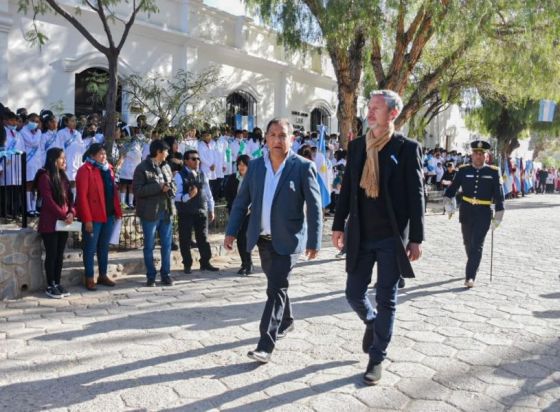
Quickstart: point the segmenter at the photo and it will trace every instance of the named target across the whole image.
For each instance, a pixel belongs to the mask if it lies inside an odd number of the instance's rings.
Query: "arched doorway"
[[[250,94],[244,91],[236,91],[227,96],[226,101],[226,124],[230,126],[233,129],[243,129],[245,128],[250,131],[257,126],[256,115],[256,99]]]
[[[105,110],[107,87],[108,82],[107,79],[108,74],[107,70],[100,68],[89,68],[75,75],[75,116],[88,115],[94,113],[102,115]],[[117,97],[116,110],[122,113],[122,88],[119,84],[117,92]]]
[[[318,107],[311,111],[310,122],[310,131],[319,131],[319,127],[321,124],[326,126],[330,131],[330,116],[328,111],[322,107]]]

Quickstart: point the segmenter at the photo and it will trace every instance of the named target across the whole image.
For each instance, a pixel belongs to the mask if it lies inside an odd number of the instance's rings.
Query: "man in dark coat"
[[[381,377],[382,365],[392,334],[396,306],[398,277],[415,277],[410,262],[419,259],[421,255],[421,243],[424,238],[423,220],[424,216],[424,196],[421,146],[416,142],[394,132],[394,121],[402,109],[402,101],[396,93],[386,90],[373,92],[368,107],[368,118],[369,130],[366,136],[353,140],[348,147],[347,163],[333,225],[332,243],[340,250],[344,244],[344,228],[348,217],[346,269],[347,273],[346,296],[350,305],[366,325],[362,344],[364,352],[369,353],[370,358],[363,381],[371,385],[377,384]],[[378,266],[376,296],[377,309],[373,307],[367,295],[367,288],[371,281],[373,267],[376,262]]]

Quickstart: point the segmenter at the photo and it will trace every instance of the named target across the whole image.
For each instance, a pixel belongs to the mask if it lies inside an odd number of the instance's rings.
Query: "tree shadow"
[[[556,318],[560,319],[560,310],[547,310],[545,311],[533,311],[534,316],[538,318],[549,319],[556,319]]]
[[[542,398],[544,392],[548,390],[557,390],[560,384],[553,376],[557,371],[554,362],[558,363],[560,352],[554,349],[560,347],[560,338],[558,338],[556,343],[547,347],[548,349],[540,353],[531,353],[531,358],[503,364],[495,371],[495,375],[510,378],[512,374],[518,376],[519,380],[523,380],[523,384],[517,387],[517,391],[511,395],[503,396],[499,401],[508,407],[518,406],[521,407],[525,406],[524,400],[530,396],[536,396]],[[548,412],[556,412],[560,410],[560,399],[555,398],[547,407],[541,410]],[[538,406],[542,408],[541,401]],[[555,392],[551,392],[551,398]]]
[[[529,203],[523,202],[514,202],[508,201],[506,205],[508,210],[515,210],[538,209],[544,208],[548,209],[558,207],[560,207],[560,204],[551,202],[533,202]]]

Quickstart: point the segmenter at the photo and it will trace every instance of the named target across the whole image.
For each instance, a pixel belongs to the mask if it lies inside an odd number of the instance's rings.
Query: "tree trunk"
[[[104,131],[105,142],[108,158],[112,161],[117,159],[112,159],[112,149],[114,142],[114,133],[117,121],[116,105],[118,96],[118,54],[116,51],[112,51],[107,55],[108,63],[108,89],[106,99],[106,109]]]
[[[354,137],[356,137],[357,129],[356,121],[357,113],[357,89],[340,83],[338,83],[338,97],[339,103],[337,111],[337,116],[340,132],[340,140],[342,147],[346,148],[347,146],[350,134]]]

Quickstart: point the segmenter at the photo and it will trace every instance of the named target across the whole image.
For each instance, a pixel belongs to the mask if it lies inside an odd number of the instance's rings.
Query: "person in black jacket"
[[[382,366],[391,339],[395,315],[399,277],[415,277],[410,262],[419,259],[421,255],[421,243],[424,237],[424,196],[421,146],[416,142],[394,132],[394,121],[402,109],[402,100],[395,92],[384,90],[372,92],[368,108],[368,119],[369,129],[366,136],[349,142],[346,168],[334,218],[332,240],[335,247],[342,249],[345,241],[344,228],[348,217],[346,269],[347,273],[346,296],[350,305],[366,325],[362,346],[364,352],[369,353],[370,360],[363,378],[365,383],[371,385],[377,384],[381,378]],[[372,278],[372,268],[377,262],[376,310],[372,305],[367,295],[367,290]]]
[[[247,172],[250,160],[249,155],[241,155],[237,158],[236,163],[238,172],[235,174],[231,174],[226,181],[224,189],[224,196],[226,200],[228,213],[230,213],[234,201],[241,186],[243,179]],[[247,251],[247,237],[246,233],[250,214],[248,213],[241,225],[237,238],[237,247],[241,262],[241,267],[237,273],[240,275],[248,275],[253,273],[253,267],[251,253]]]

